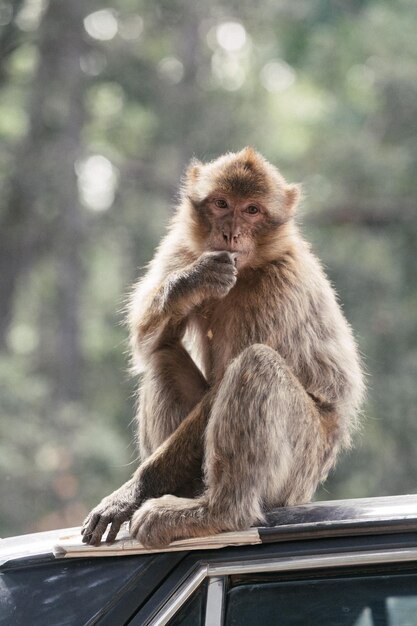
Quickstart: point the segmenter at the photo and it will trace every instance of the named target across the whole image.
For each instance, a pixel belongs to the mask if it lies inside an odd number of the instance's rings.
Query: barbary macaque
[[[243,529],[263,522],[265,512],[272,508],[308,502],[333,465],[340,449],[349,446],[362,400],[364,386],[356,344],[323,269],[299,231],[293,217],[300,193],[298,186],[287,183],[278,170],[252,148],[246,148],[204,164],[194,160],[186,173],[180,202],[168,232],[144,276],[135,287],[131,298],[129,318],[134,371],[142,373],[138,413],[141,464],[127,483],[106,498],[87,516],[83,528],[83,542],[97,545],[108,527],[107,541],[113,543],[122,523],[130,520],[130,534],[148,547],[163,547],[173,540]]]

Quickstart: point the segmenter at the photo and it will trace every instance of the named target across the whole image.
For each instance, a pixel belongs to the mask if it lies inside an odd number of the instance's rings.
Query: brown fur
[[[208,164],[192,162],[184,182],[182,199],[170,228],[147,272],[134,289],[129,314],[134,371],[143,371],[138,418],[142,463],[130,482],[103,500],[86,519],[83,532],[86,543],[98,543],[110,523],[108,540],[113,541],[123,520],[131,519],[131,534],[148,546],[162,546],[175,539],[247,527],[262,520],[264,512],[270,508],[307,502],[334,464],[339,449],[349,445],[364,390],[355,341],[322,268],[298,230],[292,216],[300,194],[298,186],[287,184],[280,172],[249,147],[237,154],[227,154]]]

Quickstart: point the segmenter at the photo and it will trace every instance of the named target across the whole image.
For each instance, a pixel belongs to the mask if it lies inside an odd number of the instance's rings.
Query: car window
[[[204,582],[191,596],[174,617],[169,622],[169,626],[203,626],[205,619],[206,598],[207,588],[207,582]]]
[[[61,626],[79,626],[86,623],[95,616],[105,612],[106,607],[114,604],[123,590],[141,571],[145,571],[149,560],[144,557],[126,557],[121,558],[101,559],[63,559],[30,566],[19,567],[0,572],[0,626],[43,626],[55,624]]]
[[[226,626],[252,626],[257,623],[266,626],[314,626],[318,624],[322,626],[417,626],[417,571],[374,573],[323,577],[287,581],[281,580],[258,582],[242,581],[230,588],[226,598]]]

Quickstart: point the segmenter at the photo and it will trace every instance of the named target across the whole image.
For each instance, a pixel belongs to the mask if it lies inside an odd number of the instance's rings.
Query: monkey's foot
[[[114,542],[122,524],[130,519],[135,510],[139,507],[141,502],[136,498],[130,484],[123,486],[102,500],[89,514],[84,521],[81,532],[83,536],[82,541],[87,544],[92,545],[99,545],[108,525],[110,525],[110,529],[106,538],[106,543],[112,543]]]
[[[134,514],[130,523],[130,535],[139,541],[147,548],[163,548],[175,540],[209,535],[226,529],[218,526],[214,521],[203,498],[195,499],[181,498],[171,495],[166,495],[159,498],[147,500]]]

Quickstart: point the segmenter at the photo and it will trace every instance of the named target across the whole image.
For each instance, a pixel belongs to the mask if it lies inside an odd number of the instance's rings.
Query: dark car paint
[[[184,557],[182,553],[169,553],[160,555],[132,556],[124,558],[86,559],[70,559],[56,560],[52,557],[47,559],[16,562],[2,571],[0,579],[0,624],[6,626],[70,626],[84,624],[124,624],[146,601],[153,591]]]

